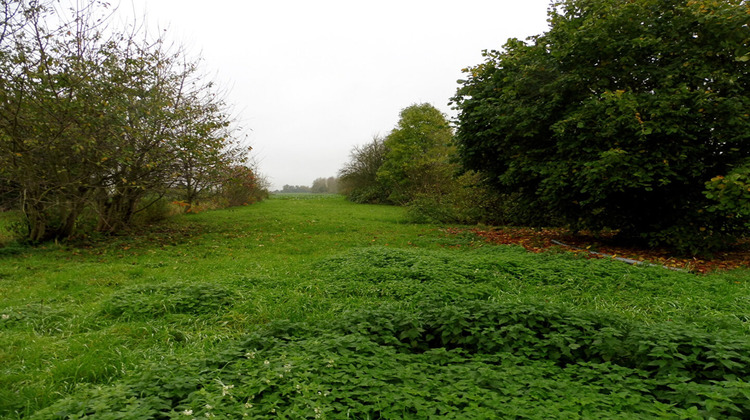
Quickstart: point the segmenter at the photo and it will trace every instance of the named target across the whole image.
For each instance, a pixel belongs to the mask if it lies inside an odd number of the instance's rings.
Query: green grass
[[[9,245],[13,242],[14,238],[13,227],[14,223],[18,222],[21,216],[16,212],[4,212],[0,211],[0,248]]]
[[[0,418],[191,418],[183,414],[265,418],[276,414],[292,418],[376,418],[481,417],[488,413],[524,416],[636,418],[745,415],[750,393],[742,365],[750,328],[750,273],[746,270],[700,276],[652,267],[635,267],[612,261],[582,259],[567,253],[530,254],[518,247],[489,246],[469,236],[450,236],[437,226],[408,224],[402,208],[351,204],[336,196],[279,195],[256,205],[179,217],[135,235],[0,253]],[[708,366],[716,348],[730,366]],[[612,340],[632,353],[601,347]],[[695,371],[720,372],[722,377],[697,377]]]

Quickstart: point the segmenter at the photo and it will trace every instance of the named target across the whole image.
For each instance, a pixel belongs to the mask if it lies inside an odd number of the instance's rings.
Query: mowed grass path
[[[272,321],[287,320],[319,327],[337,323],[342,313],[391,305],[407,310],[429,300],[450,302],[463,299],[514,304],[552,303],[649,323],[680,321],[707,331],[728,330],[747,336],[750,310],[750,275],[745,271],[699,276],[660,269],[631,267],[618,262],[582,259],[566,253],[528,254],[522,248],[488,246],[468,236],[449,236],[437,226],[407,224],[402,208],[350,204],[339,196],[278,196],[252,206],[179,217],[142,234],[97,241],[78,247],[51,245],[0,258],[0,418],[22,418],[92,386],[113,386],[138,374],[142,367],[163,361],[208,359]]]

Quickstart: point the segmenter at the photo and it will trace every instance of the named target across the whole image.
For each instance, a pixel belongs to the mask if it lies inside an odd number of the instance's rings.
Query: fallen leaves
[[[711,259],[704,259],[673,256],[666,249],[652,248],[642,248],[618,245],[611,236],[573,235],[564,229],[503,228],[486,230],[478,229],[461,229],[453,228],[446,231],[450,234],[460,234],[469,231],[486,241],[495,244],[511,244],[523,246],[527,251],[538,253],[554,248],[581,254],[588,258],[613,258],[617,257],[679,269],[684,269],[697,273],[704,273],[742,268],[750,268],[750,238],[739,243],[731,250],[717,254]],[[562,243],[567,246],[562,246],[557,243]]]

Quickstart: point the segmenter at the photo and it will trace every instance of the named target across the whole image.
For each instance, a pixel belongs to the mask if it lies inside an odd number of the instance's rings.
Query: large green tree
[[[550,10],[550,31],[524,42],[511,38],[502,51],[485,51],[486,62],[468,69],[454,100],[459,113],[457,136],[460,154],[466,167],[482,171],[501,192],[517,194],[523,212],[535,221],[556,219],[575,228],[617,228],[622,236],[671,246],[686,252],[697,252],[721,246],[748,231],[748,213],[725,201],[738,194],[746,200],[750,191],[737,190],[735,195],[719,194],[724,183],[716,180],[729,175],[733,189],[745,182],[750,162],[750,6],[746,0],[570,0],[554,2]]]
[[[423,103],[409,106],[401,111],[397,125],[386,138],[384,142],[387,152],[383,163],[377,172],[377,178],[390,193],[389,199],[396,204],[406,204],[419,194],[440,194],[451,181],[453,170],[449,162],[454,149],[452,144],[453,132],[445,116],[431,104]]]

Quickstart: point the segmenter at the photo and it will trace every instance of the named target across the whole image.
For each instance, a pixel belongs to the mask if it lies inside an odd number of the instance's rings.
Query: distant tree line
[[[311,187],[303,185],[291,185],[285,184],[279,192],[284,193],[311,193]]]
[[[488,220],[493,203],[476,172],[463,172],[457,161],[453,131],[445,115],[431,104],[424,103],[412,105],[402,110],[396,127],[385,137],[376,136],[368,143],[353,148],[349,160],[339,172],[339,192],[352,201],[360,203],[377,203],[403,205],[409,207],[409,213],[414,220],[459,223],[474,223],[481,220]]]
[[[455,136],[444,116],[427,103],[404,108],[397,126],[387,136],[353,148],[349,162],[340,170],[340,191],[356,202],[406,204],[413,216],[425,220],[472,223],[478,222],[567,227],[573,230],[613,230],[621,241],[649,246],[665,246],[686,254],[703,254],[725,248],[750,232],[750,7],[746,1],[683,0],[671,2],[652,0],[567,0],[554,3],[549,16],[550,30],[525,42],[511,38],[501,51],[484,51],[485,62],[463,70],[466,74],[452,102],[458,113]]]
[[[327,178],[318,178],[313,181],[312,186],[298,185],[284,185],[281,190],[276,191],[282,193],[297,193],[334,194],[338,193],[338,177],[329,177]]]
[[[135,215],[167,196],[185,203],[187,208],[210,196],[227,193],[226,203],[248,202],[260,198],[262,187],[252,169],[247,166],[249,148],[238,140],[239,129],[230,116],[226,105],[210,83],[199,74],[197,62],[189,60],[181,50],[167,47],[163,38],[152,39],[135,28],[110,28],[112,14],[106,4],[91,0],[71,9],[60,9],[55,1],[2,0],[0,38],[0,208],[21,210],[23,216],[26,239],[36,241],[66,237],[85,229],[103,232],[118,232],[130,226]],[[238,185],[247,190],[243,197],[238,196]]]
[[[338,194],[338,178],[333,176],[326,178],[318,178],[314,180],[311,189],[311,193],[319,193]]]

